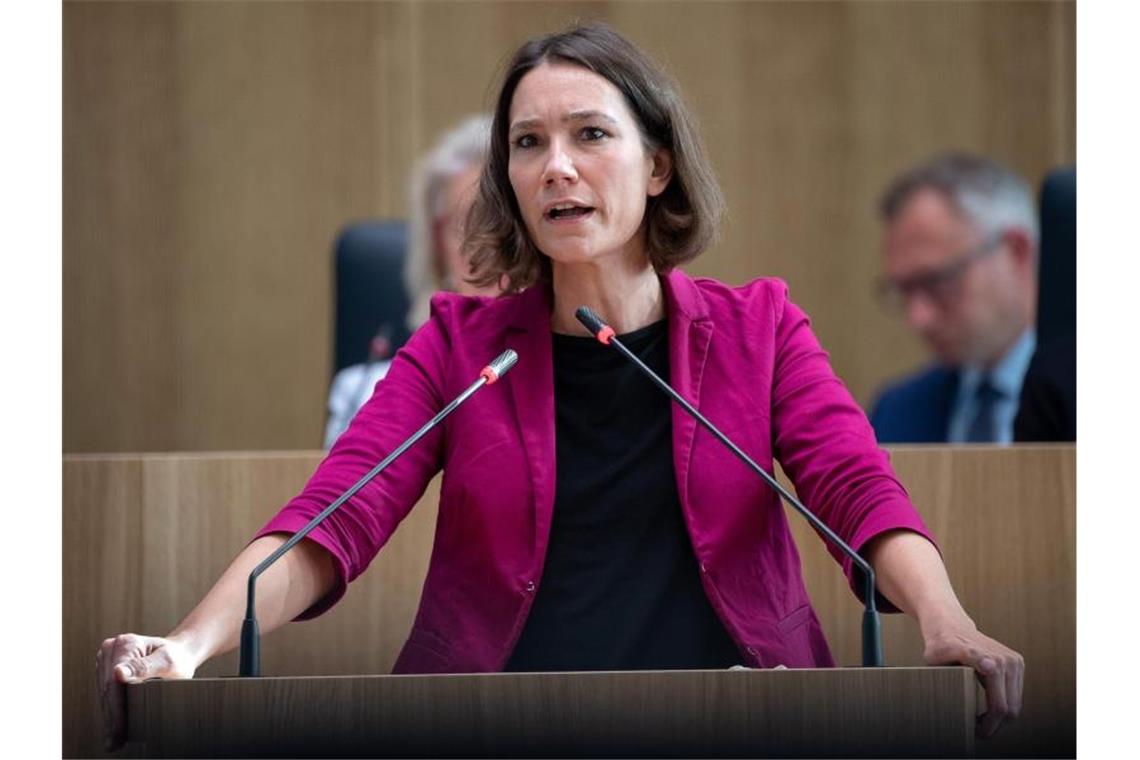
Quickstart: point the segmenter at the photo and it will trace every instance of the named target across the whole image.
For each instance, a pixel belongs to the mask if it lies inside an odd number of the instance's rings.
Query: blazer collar
[[[531,478],[534,502],[534,557],[544,557],[553,515],[555,492],[555,422],[551,319],[552,295],[548,285],[540,283],[515,296],[515,308],[508,318],[506,347],[515,350],[519,357],[516,365],[505,378],[512,395],[518,425],[524,445]]]
[[[662,277],[667,308],[669,328],[670,382],[679,395],[699,410],[701,406],[701,385],[714,327],[705,298],[693,280],[677,268]],[[671,401],[674,466],[679,498],[686,517],[690,514],[689,483],[690,464],[695,434],[698,424],[679,404]]]
[[[693,279],[679,269],[674,269],[661,277],[669,314],[670,328],[676,323],[688,323],[709,319],[708,305],[703,295]]]

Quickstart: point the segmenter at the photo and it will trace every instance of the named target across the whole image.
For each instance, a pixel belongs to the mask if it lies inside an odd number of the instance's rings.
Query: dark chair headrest
[[[1072,167],[1052,171],[1043,182],[1040,199],[1041,243],[1039,254],[1039,294],[1037,328],[1039,345],[1045,345],[1057,338],[1061,338],[1076,330],[1076,168]]]
[[[406,321],[410,303],[403,277],[403,267],[407,245],[406,224],[402,221],[368,221],[350,224],[343,229],[334,245],[335,288],[334,359],[334,372],[348,366],[366,361],[371,340],[382,329],[387,329],[394,351],[404,344],[409,336]]]

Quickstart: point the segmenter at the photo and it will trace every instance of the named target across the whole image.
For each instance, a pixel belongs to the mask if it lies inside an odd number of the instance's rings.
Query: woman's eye
[[[606,132],[600,128],[594,127],[586,127],[581,131],[581,135],[585,140],[590,141],[599,140],[607,136]]]
[[[531,134],[525,134],[515,138],[515,146],[519,148],[527,148],[534,147],[537,143],[537,138]]]

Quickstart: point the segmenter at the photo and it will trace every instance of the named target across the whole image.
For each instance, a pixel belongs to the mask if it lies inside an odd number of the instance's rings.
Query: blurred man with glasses
[[[902,174],[889,187],[882,198],[884,272],[877,289],[883,304],[902,317],[922,339],[936,359],[933,365],[882,390],[872,409],[871,420],[880,442],[1011,442],[1021,385],[1035,347],[1036,269],[1038,225],[1035,203],[1025,182],[1003,166],[980,156],[954,153],[939,156]]]

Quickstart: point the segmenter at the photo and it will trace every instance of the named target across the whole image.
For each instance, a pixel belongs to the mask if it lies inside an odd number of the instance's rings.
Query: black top
[[[726,668],[741,661],[738,651],[707,600],[680,507],[673,463],[670,399],[621,354],[590,337],[553,335],[556,429],[556,488],[554,512],[543,574],[530,613],[506,671]],[[669,377],[667,321],[663,320],[619,338],[662,377]]]

